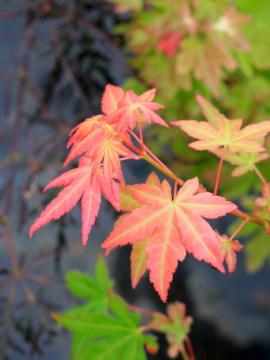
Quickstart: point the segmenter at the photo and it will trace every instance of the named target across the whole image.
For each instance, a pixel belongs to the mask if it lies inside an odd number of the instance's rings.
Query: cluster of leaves
[[[85,304],[73,307],[64,314],[53,314],[54,319],[60,324],[72,331],[73,335],[71,352],[73,359],[87,360],[88,359],[119,359],[146,360],[146,350],[152,354],[156,354],[159,348],[156,337],[149,334],[149,330],[164,333],[168,341],[168,356],[171,358],[177,358],[178,354],[186,352],[185,345],[192,321],[191,317],[185,315],[185,306],[178,302],[169,305],[167,309],[168,314],[164,314],[157,312],[147,313],[150,317],[146,325],[141,326],[142,316],[138,309],[128,305],[125,301],[112,290],[113,283],[108,277],[108,272],[104,260],[100,258],[96,265],[94,278],[86,274],[75,271],[70,271],[66,273],[66,283],[68,288],[77,298],[86,300]]]
[[[138,1],[136,7],[124,0],[112,0],[113,3],[118,5],[115,11],[134,10],[132,21],[124,26],[127,32],[128,46],[137,55],[134,60],[135,66],[141,70],[141,75],[148,83],[157,87],[162,94],[166,92],[169,83],[170,93],[166,96],[173,96],[178,89],[192,90],[193,79],[200,81],[209,89],[211,93],[217,96],[220,84],[224,78],[224,69],[232,71],[237,68],[238,64],[235,53],[248,52],[249,44],[242,32],[243,26],[252,20],[250,16],[239,12],[231,1],[225,0],[214,3],[208,0],[194,1],[180,1],[170,0],[166,3],[156,0],[149,1],[147,10],[143,1]],[[166,79],[162,75],[162,81],[157,81],[156,64],[159,64],[159,70],[163,72],[166,68]]]
[[[251,92],[254,87],[259,88],[254,84],[264,77],[263,71],[270,68],[269,55],[269,48],[259,40],[262,33],[269,34],[270,29],[266,14],[269,10],[269,4],[263,0],[256,4],[252,1],[223,0],[216,2],[205,0],[170,0],[165,3],[158,0],[150,0],[146,2],[142,0],[131,2],[127,0],[108,0],[116,6],[116,12],[132,11],[132,20],[117,27],[117,32],[123,32],[127,39],[127,47],[136,55],[132,60],[132,64],[139,70],[141,79],[151,86],[156,87],[166,102],[176,96],[180,89],[191,91],[198,90],[217,96],[229,95],[230,83],[234,78],[233,85],[234,91],[248,79],[252,81],[252,86],[248,86]]]
[[[78,167],[66,172],[49,183],[45,189],[61,186],[66,186],[46,208],[30,228],[30,236],[40,227],[70,211],[81,198],[82,205],[82,243],[86,245],[89,233],[99,211],[102,193],[115,209],[128,212],[119,218],[114,229],[102,245],[108,252],[121,245],[132,244],[133,248],[131,257],[132,283],[134,288],[147,269],[150,273],[150,280],[162,300],[166,301],[169,287],[179,261],[183,261],[187,252],[191,253],[199,260],[203,260],[224,273],[223,259],[227,260],[230,272],[234,271],[236,261],[234,252],[240,249],[232,238],[228,239],[218,235],[203,218],[214,219],[236,210],[237,206],[221,197],[216,195],[223,161],[226,151],[235,155],[240,152],[255,153],[264,151],[263,146],[254,140],[264,138],[270,130],[270,120],[245,127],[241,131],[242,120],[229,120],[200,95],[196,98],[209,122],[198,122],[193,120],[173,122],[173,125],[179,126],[190,135],[200,140],[190,145],[198,150],[222,151],[214,194],[207,192],[199,186],[198,177],[185,181],[179,179],[162,163],[158,160],[144,144],[141,123],[152,121],[164,126],[169,126],[154,111],[163,106],[152,101],[155,95],[155,88],[138,96],[132,90],[125,92],[120,88],[112,85],[107,85],[102,98],[102,108],[103,114],[87,119],[72,130],[68,144],[72,148],[64,165],[80,155]],[[154,173],[149,176],[145,184],[126,186],[121,169],[121,161],[128,159],[136,159],[141,158],[147,159],[175,181],[173,198],[171,186],[166,179],[161,183]],[[257,214],[253,221],[264,224],[269,222]],[[247,222],[251,218],[238,211],[236,215],[245,218]],[[130,136],[138,141],[141,148],[136,148]],[[133,132],[137,123],[140,137]],[[121,185],[121,193],[125,200],[120,201],[119,185]],[[183,186],[177,191],[178,184]],[[261,206],[263,202],[258,200]]]
[[[89,233],[99,211],[102,193],[115,209],[129,212],[118,220],[113,231],[101,246],[109,251],[120,245],[133,244],[132,261],[132,283],[134,288],[147,268],[150,272],[150,280],[163,301],[166,301],[170,283],[179,261],[183,261],[187,252],[192,253],[197,259],[206,261],[224,273],[220,239],[204,218],[215,219],[235,210],[237,206],[221,197],[201,189],[197,177],[184,182],[171,173],[144,145],[141,123],[153,121],[164,126],[169,126],[153,111],[162,107],[159,103],[152,103],[155,93],[155,88],[138,96],[132,90],[125,92],[120,88],[107,84],[102,100],[102,110],[105,115],[98,115],[86,120],[72,130],[68,145],[72,148],[64,165],[80,155],[79,166],[61,175],[49,183],[45,189],[61,186],[66,186],[46,208],[30,228],[30,236],[40,227],[70,211],[81,198],[82,205],[82,243],[86,245]],[[203,109],[212,122],[212,127],[219,125],[221,133],[226,133],[219,139],[214,130],[209,132],[209,124],[202,123],[200,127],[193,121],[182,121],[180,125],[189,123],[192,135],[198,138],[198,128],[201,129],[199,139],[206,139],[200,149],[207,148],[214,150],[223,147],[229,151],[234,152],[241,150],[248,151],[261,151],[265,149],[252,140],[266,135],[269,130],[269,122],[263,122],[259,125],[252,125],[240,131],[241,121],[235,120],[229,128],[230,121],[226,119],[201,96],[199,100]],[[161,184],[156,174],[151,174],[145,184],[124,187],[124,180],[121,169],[121,159],[138,159],[139,157],[148,159],[175,180],[173,198],[171,187],[165,179]],[[122,192],[126,197],[124,203],[120,201],[119,182],[122,186]],[[139,143],[142,149],[136,148],[131,139],[131,134]],[[138,123],[140,138],[132,131]],[[209,146],[209,137],[215,143]],[[178,184],[184,185],[177,191]]]

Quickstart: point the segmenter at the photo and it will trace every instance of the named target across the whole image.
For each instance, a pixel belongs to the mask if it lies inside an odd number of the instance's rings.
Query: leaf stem
[[[145,148],[145,146],[143,140],[143,136],[141,124],[138,114],[137,116],[137,120],[139,132],[140,139],[140,143],[142,152],[144,152]]]
[[[166,318],[160,321],[155,323],[151,323],[147,325],[143,326],[140,327],[140,331],[143,332],[150,330],[154,330],[159,331],[158,328],[159,327],[164,324],[172,322],[171,321],[170,319],[166,317]]]
[[[129,310],[136,311],[142,314],[146,315],[150,317],[153,316],[153,312],[150,311],[136,306],[129,304],[127,304]]]
[[[249,220],[249,217],[246,217],[246,218],[239,226],[231,236],[229,239],[229,241],[233,240],[237,234],[244,226]]]
[[[256,173],[262,182],[265,184],[267,183],[266,179],[265,179],[259,170],[256,166],[255,164],[253,167],[253,168]]]
[[[154,166],[159,170],[165,174],[166,175],[173,180],[178,182],[179,184],[183,185],[184,181],[180,179],[173,173],[170,170],[168,171],[154,159],[151,157],[146,153],[145,153],[141,155],[141,158],[148,162]]]
[[[184,360],[191,360],[186,350],[182,350],[184,351],[181,351],[181,355],[183,359]]]
[[[224,157],[226,150],[226,145],[223,149],[223,150],[220,160],[218,168],[218,172],[217,173],[215,185],[214,192],[213,194],[216,195],[217,193],[220,177],[222,165],[223,165]]]
[[[190,360],[195,360],[195,357],[193,349],[192,344],[188,336],[185,338],[185,342],[187,350],[189,357]]]
[[[165,169],[167,173],[166,174],[167,176],[176,181],[177,178],[179,184],[182,185],[184,184],[184,181],[178,178],[154,153],[144,144],[144,149],[159,165]],[[141,143],[139,138],[138,137],[133,131],[129,130],[129,133],[140,143]],[[143,159],[147,161],[149,160]],[[170,174],[172,175],[167,175]]]

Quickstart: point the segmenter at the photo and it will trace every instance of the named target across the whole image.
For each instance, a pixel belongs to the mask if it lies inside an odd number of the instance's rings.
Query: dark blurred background
[[[28,233],[29,226],[56,193],[52,191],[42,194],[44,186],[62,171],[62,164],[67,154],[66,145],[70,130],[84,119],[100,112],[100,98],[107,83],[121,85],[124,80],[135,73],[127,61],[130,55],[124,51],[125,37],[112,32],[118,23],[129,21],[129,16],[124,13],[115,13],[112,5],[100,0],[39,1],[35,0],[2,0],[0,4],[0,191],[1,199],[0,234],[0,359],[55,359],[64,360],[69,359],[70,335],[55,325],[49,314],[53,311],[61,312],[76,303],[64,286],[63,275],[67,269],[77,269],[92,273],[100,250],[100,245],[110,232],[117,215],[104,200],[97,223],[91,233],[88,244],[84,249],[81,244],[80,221],[80,209],[76,208],[57,222],[51,223],[41,229],[30,239]],[[247,275],[244,266],[243,255],[240,254],[236,272],[233,276],[219,274],[207,265],[190,258],[180,265],[174,278],[169,295],[168,302],[178,300],[187,303],[187,313],[195,319],[190,336],[197,360],[212,359],[216,360],[235,359],[270,359],[270,304],[269,269],[265,267],[254,275]],[[128,302],[153,310],[164,310],[164,306],[154,291],[147,278],[143,279],[135,291],[130,288],[129,248],[115,250],[107,259],[112,276],[116,281],[116,289]],[[124,173],[128,184],[144,181],[151,169],[147,164],[139,164],[131,161],[124,164]],[[166,359],[166,341],[161,337],[162,346],[156,359]],[[221,231],[225,224],[215,224]]]

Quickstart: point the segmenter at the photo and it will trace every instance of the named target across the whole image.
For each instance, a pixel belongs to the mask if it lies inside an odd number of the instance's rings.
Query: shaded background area
[[[98,221],[91,233],[87,247],[82,248],[80,229],[80,208],[75,209],[57,222],[49,224],[29,239],[28,229],[35,218],[56,194],[53,190],[45,194],[41,193],[46,184],[62,171],[62,164],[67,153],[66,144],[70,129],[86,118],[99,113],[101,95],[107,83],[121,85],[126,78],[134,74],[134,70],[128,65],[123,36],[114,34],[113,29],[119,23],[130,19],[125,13],[114,14],[112,5],[100,0],[60,1],[29,1],[12,0],[0,2],[0,167],[1,171],[0,184],[1,205],[0,222],[0,359],[69,359],[69,334],[56,327],[50,315],[52,311],[63,311],[74,304],[74,300],[64,287],[63,274],[67,269],[78,269],[92,273],[100,249],[100,245],[111,230],[117,216],[107,203],[103,202]],[[191,337],[197,359],[270,359],[270,304],[269,269],[265,267],[253,276],[245,272],[243,255],[241,253],[235,274],[231,277],[219,274],[207,265],[189,258],[179,266],[171,287],[168,301],[180,300],[186,303],[188,314],[194,316]],[[150,284],[148,278],[144,278],[135,291],[130,288],[129,248],[116,250],[108,259],[112,277],[116,279],[117,291],[131,303],[150,309],[164,310],[164,306]],[[147,165],[130,161],[123,167],[127,183],[136,183],[144,180],[151,170]],[[163,345],[156,359],[167,359],[165,340],[161,339]],[[225,224],[215,223],[222,232]]]

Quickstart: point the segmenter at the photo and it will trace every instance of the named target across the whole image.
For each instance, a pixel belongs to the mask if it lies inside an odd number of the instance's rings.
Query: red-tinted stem
[[[151,323],[147,325],[143,326],[140,327],[140,331],[142,332],[150,330],[154,330],[159,331],[158,328],[159,327],[164,324],[169,323],[172,321],[168,318],[165,318],[165,319],[155,323]]]
[[[229,240],[231,240],[229,241],[233,240],[238,233],[249,220],[250,220],[249,217],[246,217],[246,218],[240,225],[236,230],[231,236]]]
[[[153,153],[144,143],[144,150],[166,171],[166,174],[170,173],[171,175],[172,176],[168,175],[169,177],[175,180],[178,180],[178,183],[181,185],[183,185],[184,181],[176,177],[170,169],[155,155]],[[138,137],[133,131],[129,130],[129,133],[135,138],[137,142],[141,143],[140,139]],[[147,159],[146,161],[148,161]]]
[[[226,151],[226,147],[224,147],[223,150],[220,160],[217,174],[215,185],[214,192],[213,194],[216,195],[217,193],[220,177],[222,165],[223,165],[224,157]]]
[[[143,140],[143,136],[141,124],[139,117],[138,115],[138,122],[137,120],[138,126],[140,139],[140,143],[142,152],[144,152],[145,148],[145,146]]]
[[[128,305],[128,309],[134,311],[136,311],[140,313],[148,316],[152,316],[153,314],[154,313],[150,311],[136,306],[129,304]]]
[[[189,337],[186,337],[185,342],[187,350],[189,357],[190,360],[195,360],[195,357],[191,341],[190,341]]]

